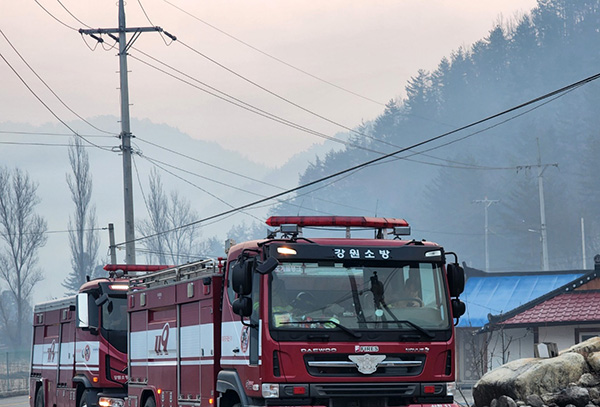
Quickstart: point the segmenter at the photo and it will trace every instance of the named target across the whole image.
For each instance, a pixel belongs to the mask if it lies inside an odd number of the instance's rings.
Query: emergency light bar
[[[270,226],[277,226],[293,224],[303,227],[317,226],[324,227],[356,227],[375,228],[379,229],[401,227],[408,227],[409,225],[407,221],[403,219],[389,218],[363,217],[357,216],[272,216],[266,220],[266,224]]]
[[[114,264],[108,264],[103,267],[105,271],[112,271],[123,270],[125,274],[132,272],[150,272],[157,271],[169,268],[175,266],[161,265],[146,265]]]

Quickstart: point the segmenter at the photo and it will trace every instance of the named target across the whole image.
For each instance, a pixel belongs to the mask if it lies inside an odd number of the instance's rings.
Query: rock
[[[580,354],[587,358],[591,354],[596,352],[600,352],[600,337],[596,336],[598,337],[593,337],[583,342],[576,344],[569,348],[560,352],[560,354],[571,352],[579,353]]]
[[[600,384],[600,380],[594,375],[590,373],[584,373],[579,380],[577,384],[578,385],[584,387],[592,387],[596,386]]]
[[[574,407],[585,407],[590,401],[589,393],[587,389],[582,387],[574,386],[570,386],[566,388],[555,394],[551,401],[556,404],[560,407],[566,407],[570,405]]]
[[[510,397],[505,395],[501,395],[498,399],[498,404],[497,402],[498,407],[517,407],[517,405],[515,401]]]
[[[582,353],[591,347],[580,347],[578,352],[563,352],[555,358],[543,359],[521,359],[506,364],[485,374],[473,388],[473,394],[475,405],[480,406],[490,405],[492,399],[496,399],[504,395],[508,396],[514,400],[526,400],[528,395],[535,394],[556,393],[565,388],[571,383],[578,382],[581,376],[588,371],[587,363]],[[587,402],[580,406],[574,403],[578,407],[584,407]],[[564,407],[568,402],[559,406]],[[598,343],[600,347],[600,337]]]
[[[588,364],[589,364],[592,371],[596,373],[600,374],[600,351],[598,352],[594,352],[588,355],[587,360]]]
[[[543,407],[544,403],[542,399],[539,395],[535,394],[529,394],[531,395],[527,395],[525,400],[527,404],[531,406],[532,407]]]
[[[592,387],[588,389],[588,390],[590,398],[595,405],[599,404],[600,400],[600,389],[596,387]]]

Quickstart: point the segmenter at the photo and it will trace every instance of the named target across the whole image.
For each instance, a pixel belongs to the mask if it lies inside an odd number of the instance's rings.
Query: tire
[[[35,403],[35,407],[44,407],[45,405],[44,399],[43,386],[40,386],[36,393]]]
[[[79,407],[90,407],[90,405],[88,403],[88,399],[90,392],[87,390],[86,390],[82,393],[81,398],[79,403]]]
[[[145,401],[144,406],[145,407],[156,407],[156,403],[154,397],[150,397]]]

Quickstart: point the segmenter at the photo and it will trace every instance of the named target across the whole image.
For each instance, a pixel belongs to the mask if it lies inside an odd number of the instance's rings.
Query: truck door
[[[71,385],[74,374],[75,364],[75,322],[72,316],[74,312],[67,309],[61,310],[60,339],[60,353],[58,357],[58,387],[65,391],[57,391],[57,404],[63,406],[75,406],[75,392]]]
[[[201,346],[202,336],[200,321],[200,303],[196,301],[185,303],[180,305],[179,313],[180,363],[178,364],[179,390],[179,400],[200,400],[201,366],[202,350]]]
[[[60,327],[59,322],[59,310],[52,310],[45,313],[46,323],[44,330],[42,365],[43,375],[47,383],[47,398],[45,401],[46,406],[50,406],[56,404],[56,391],[58,375],[58,367],[59,349],[60,345],[59,338]]]

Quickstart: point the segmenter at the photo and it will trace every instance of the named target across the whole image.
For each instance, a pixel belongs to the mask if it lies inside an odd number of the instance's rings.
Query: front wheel
[[[79,407],[89,407],[88,398],[90,392],[87,390],[85,390],[82,394],[79,404]]]
[[[153,397],[149,397],[146,401],[145,400],[144,407],[156,407],[156,403]]]
[[[35,407],[44,407],[45,404],[44,401],[43,386],[42,386],[37,390],[36,394],[35,403]]]

